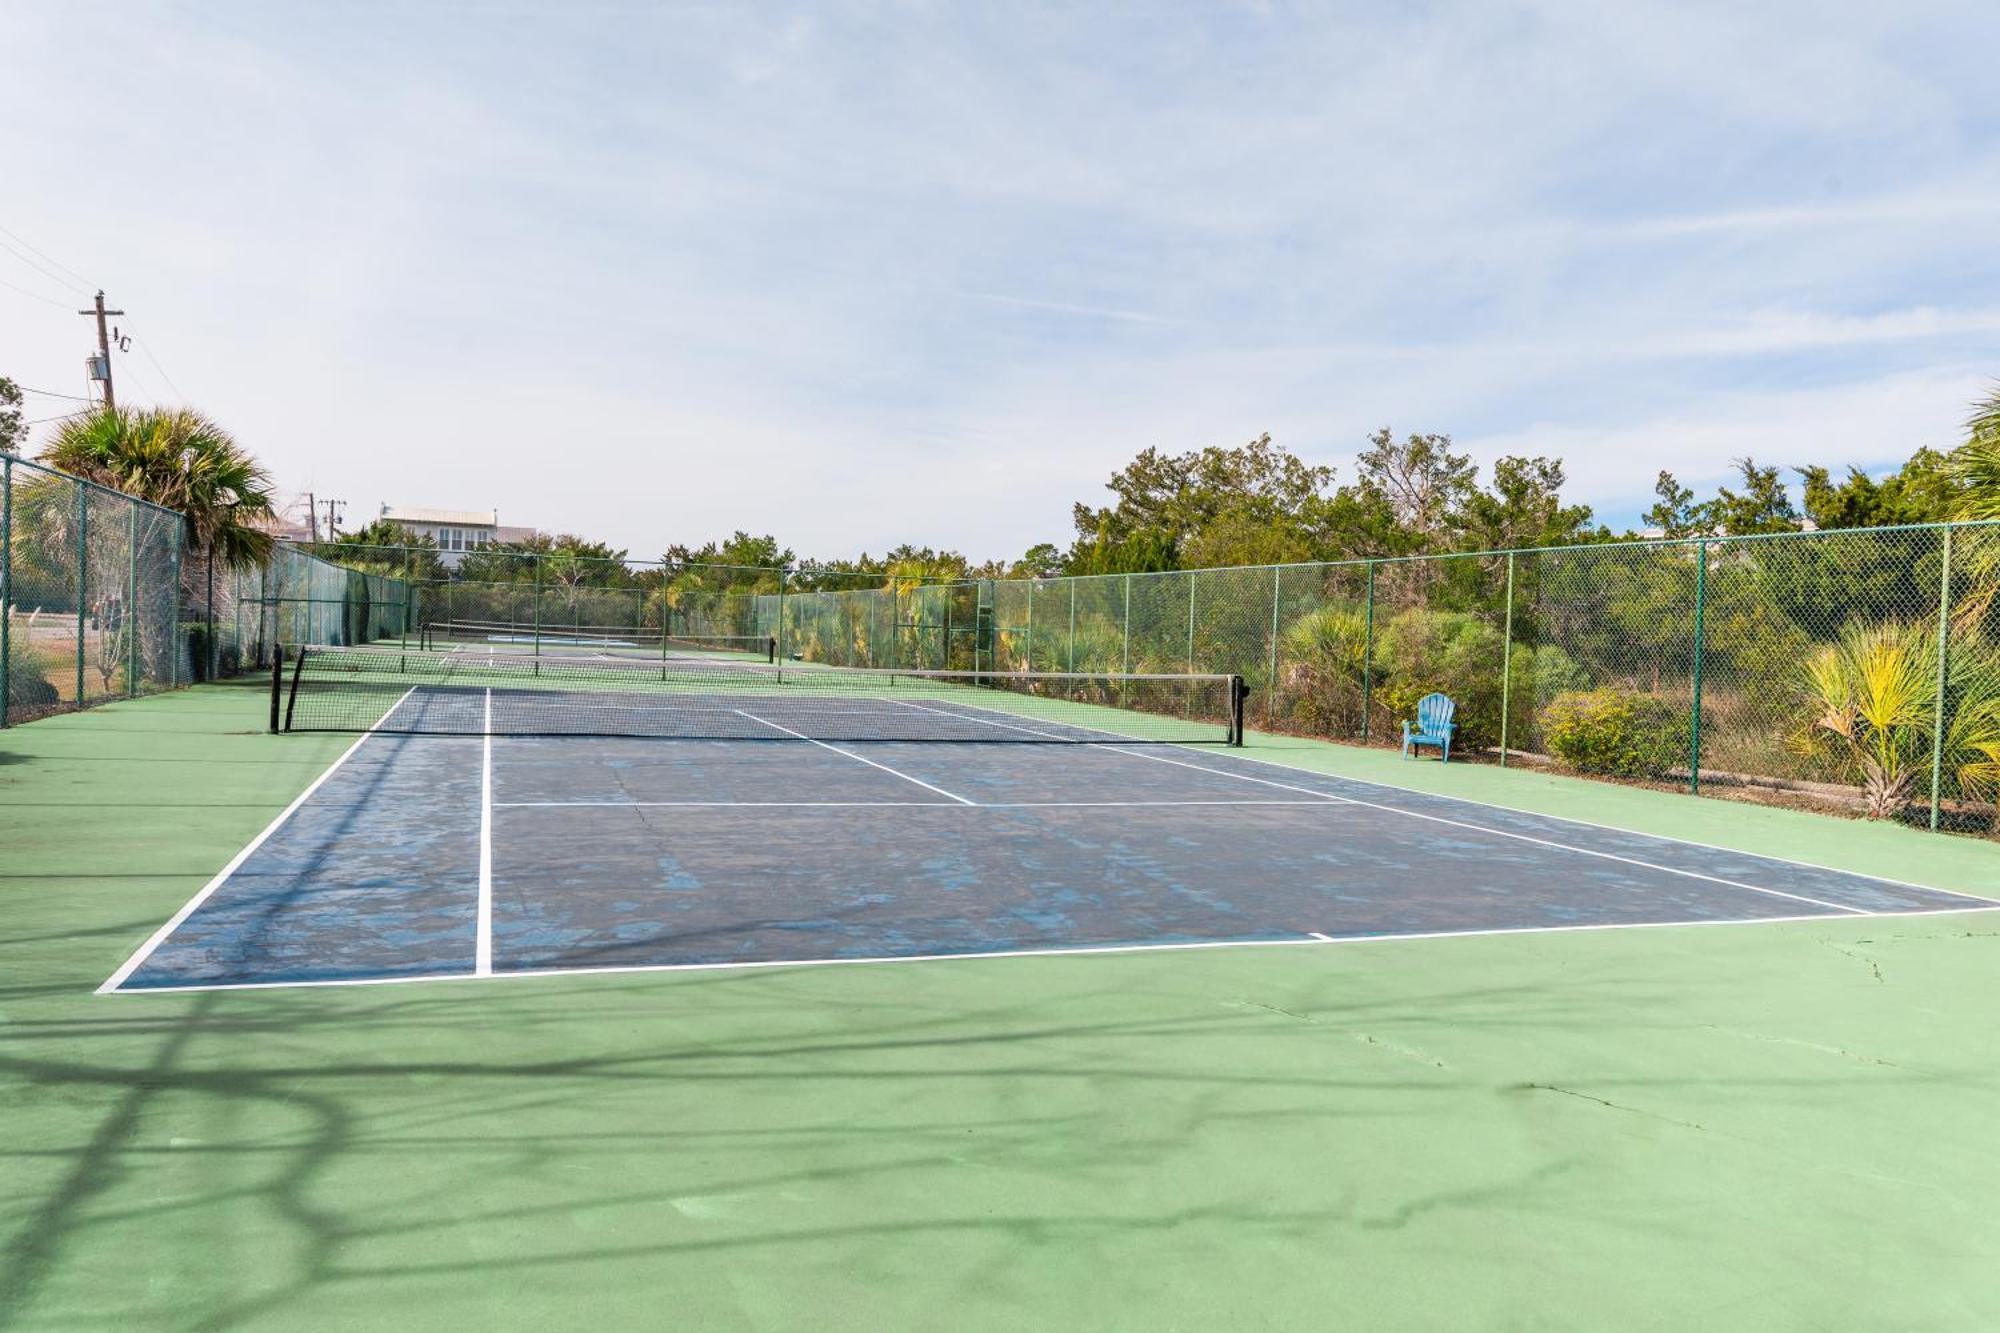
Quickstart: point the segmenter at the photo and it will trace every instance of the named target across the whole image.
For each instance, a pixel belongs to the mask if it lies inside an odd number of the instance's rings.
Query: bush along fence
[[[1503,763],[1549,763],[1575,772],[1719,795],[1828,806],[1938,829],[1993,831],[2000,780],[2000,524],[1963,524],[1637,542],[1390,559],[759,596],[734,619],[778,638],[785,656],[844,665],[1076,671],[1198,671],[1244,675],[1252,726],[1360,743],[1391,744],[1420,697],[1437,689],[1457,700],[1461,744]]]
[[[412,600],[400,582],[349,571],[281,544],[264,566],[236,571],[188,549],[186,520],[179,513],[13,456],[0,454],[0,727],[267,665],[273,642],[358,643],[399,631]]]

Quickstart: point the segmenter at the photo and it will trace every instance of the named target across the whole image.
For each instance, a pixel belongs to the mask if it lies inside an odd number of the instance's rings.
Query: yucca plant
[[[1325,606],[1302,615],[1283,631],[1280,648],[1282,665],[1279,687],[1288,699],[1292,719],[1314,731],[1334,736],[1359,733],[1368,646],[1368,624],[1364,613],[1339,606]]]
[[[1851,626],[1839,642],[1822,647],[1804,662],[1801,689],[1811,713],[1811,727],[1836,739],[1859,771],[1869,817],[1891,817],[1907,803],[1913,784],[1925,770],[1923,761],[1936,715],[1936,647],[1934,637],[1925,629],[1890,623]]]

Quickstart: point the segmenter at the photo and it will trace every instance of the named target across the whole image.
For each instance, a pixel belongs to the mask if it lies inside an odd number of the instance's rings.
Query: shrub
[[[1631,778],[1660,778],[1688,759],[1688,709],[1660,696],[1613,687],[1588,691],[1566,691],[1557,695],[1541,714],[1541,727],[1547,746],[1554,755],[1576,771]]]
[[[22,653],[11,662],[7,679],[6,700],[9,710],[25,714],[35,714],[55,708],[60,701],[59,691],[38,672],[30,667],[27,653]]]
[[[1287,699],[1288,715],[1292,721],[1322,735],[1347,736],[1359,733],[1368,626],[1362,612],[1327,605],[1301,616],[1284,631],[1281,642],[1281,678],[1278,685]]]
[[[1456,705],[1454,747],[1477,751],[1499,743],[1503,665],[1505,650],[1503,631],[1472,612],[1415,610],[1401,612],[1378,630],[1376,652],[1383,669],[1375,699],[1396,718],[1414,719],[1418,700],[1437,691],[1451,697]],[[1517,653],[1514,668],[1517,684],[1529,664]]]

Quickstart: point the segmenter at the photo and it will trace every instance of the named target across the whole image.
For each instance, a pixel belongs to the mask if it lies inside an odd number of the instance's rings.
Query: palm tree
[[[274,514],[270,476],[222,427],[191,409],[105,409],[64,423],[40,455],[42,461],[58,469],[176,510],[186,517],[191,548],[231,567],[244,568],[267,561],[275,541],[267,526]]]
[[[1956,517],[1967,520],[2000,519],[2000,385],[1975,407],[1974,416],[1969,420],[1970,436],[1966,443],[1953,452],[1948,461],[1948,471],[1961,488]]]

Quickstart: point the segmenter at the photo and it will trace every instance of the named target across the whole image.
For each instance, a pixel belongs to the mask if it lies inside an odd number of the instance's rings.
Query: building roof
[[[383,504],[380,518],[393,522],[495,527],[498,523],[497,510],[466,511],[408,506],[394,506]]]

